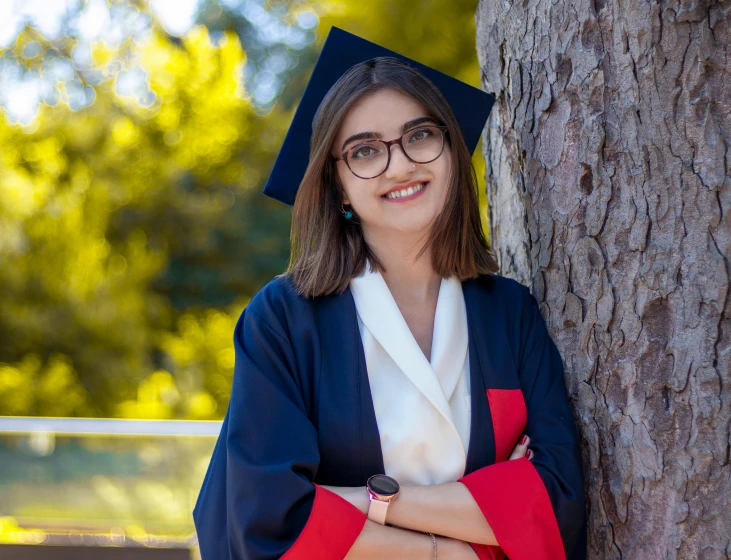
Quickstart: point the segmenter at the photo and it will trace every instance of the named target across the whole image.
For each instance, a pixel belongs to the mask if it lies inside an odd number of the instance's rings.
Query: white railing
[[[115,419],[80,418],[13,417],[0,416],[0,434],[21,434],[38,433],[62,435],[110,435],[131,436],[135,435],[152,436],[219,436],[222,423],[218,421],[153,420]]]

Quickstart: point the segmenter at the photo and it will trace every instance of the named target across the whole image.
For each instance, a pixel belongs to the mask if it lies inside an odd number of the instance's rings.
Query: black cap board
[[[439,89],[449,104],[458,122],[470,154],[474,152],[495,99],[494,95],[483,91],[459,80],[337,27],[333,26],[327,37],[263,191],[268,196],[289,205],[293,204],[300,184],[309,163],[310,141],[314,117],[321,103],[331,88],[348,69],[357,64],[377,57],[390,56],[403,60],[420,71]]]

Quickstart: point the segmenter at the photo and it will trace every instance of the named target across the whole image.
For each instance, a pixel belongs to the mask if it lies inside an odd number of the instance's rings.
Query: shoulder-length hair
[[[362,98],[387,88],[391,88],[412,98],[420,104],[428,115],[447,127],[446,141],[452,157],[452,166],[444,208],[432,225],[427,240],[417,257],[431,246],[433,270],[445,278],[456,276],[461,280],[497,272],[498,268],[482,229],[479,208],[476,173],[460,128],[448,103],[436,86],[415,68],[394,57],[379,57],[358,64],[349,69],[330,90],[319,108],[314,120],[309,163],[294,202],[291,232],[291,249],[289,265],[285,275],[292,280],[299,294],[310,297],[344,292],[352,278],[361,274],[368,263],[372,269],[384,272],[385,268],[367,244],[358,221],[345,220],[341,212],[344,192],[330,148],[341,124],[351,107]]]

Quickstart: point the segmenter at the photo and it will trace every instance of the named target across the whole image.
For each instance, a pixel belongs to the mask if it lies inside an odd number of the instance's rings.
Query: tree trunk
[[[480,0],[477,15],[477,45],[485,90],[498,94],[484,138],[492,243],[503,273],[531,286],[564,359],[566,379],[583,442],[589,522],[589,558],[675,559],[731,558],[731,492],[729,458],[731,415],[731,301],[729,297],[729,245],[731,241],[731,185],[728,148],[731,135],[731,3],[696,0],[522,0]]]

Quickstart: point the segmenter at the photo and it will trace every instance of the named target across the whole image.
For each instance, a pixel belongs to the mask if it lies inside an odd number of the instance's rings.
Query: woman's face
[[[366,234],[380,232],[426,233],[444,207],[451,167],[451,157],[446,137],[443,151],[437,159],[428,163],[414,163],[415,168],[397,144],[392,145],[390,163],[386,171],[375,178],[362,179],[354,175],[343,160],[337,161],[337,171],[345,192],[344,203],[351,205]],[[408,122],[428,115],[421,105],[411,98],[392,89],[385,89],[362,99],[349,111],[341,125],[330,151],[335,156],[366,140],[347,141],[351,136],[366,132],[376,133],[379,139],[386,141],[397,138],[413,126],[402,127]],[[425,187],[420,191],[406,197],[390,198],[385,195],[425,182]],[[436,121],[431,120],[420,125],[439,125]]]

